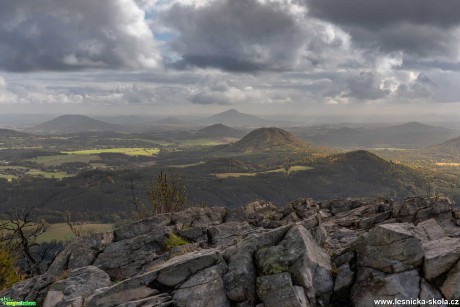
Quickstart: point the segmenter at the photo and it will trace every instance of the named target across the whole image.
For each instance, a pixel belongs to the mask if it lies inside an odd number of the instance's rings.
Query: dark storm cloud
[[[460,12],[460,2],[456,0],[405,0],[401,1],[393,0],[307,0],[311,14],[320,18],[344,25],[352,25],[366,28],[370,28],[375,30],[383,26],[396,23],[403,23],[428,24],[439,27],[448,28],[459,24],[460,18],[458,12]]]
[[[310,15],[333,23],[340,26],[352,35],[354,42],[361,46],[377,48],[384,51],[403,51],[419,57],[445,56],[450,57],[456,54],[458,47],[456,43],[457,37],[454,30],[460,23],[460,1],[450,0],[435,1],[431,0],[405,0],[401,1],[393,0],[307,0]]]
[[[2,0],[0,4],[0,69],[13,71],[54,70],[72,70],[86,68],[115,68],[124,67],[135,68],[152,67],[156,66],[159,58],[156,52],[152,34],[144,19],[144,13],[132,0],[33,0]]]
[[[278,70],[292,67],[300,49],[305,42],[304,31],[295,18],[278,4],[274,3],[263,4],[256,0],[223,0],[213,2],[205,6],[200,7],[177,5],[171,8],[164,20],[169,26],[180,33],[178,39],[171,43],[171,48],[181,56],[182,60],[178,63],[183,66],[213,67],[231,71]]]
[[[382,89],[379,85],[379,81],[376,77],[373,72],[361,72],[360,74],[350,77],[347,81],[349,91],[345,96],[356,98],[362,100],[374,100],[386,97],[391,93],[389,90]]]

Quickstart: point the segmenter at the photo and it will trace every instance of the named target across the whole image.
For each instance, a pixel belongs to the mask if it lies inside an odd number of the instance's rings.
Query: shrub
[[[18,271],[15,266],[16,260],[14,256],[10,252],[4,248],[0,246],[0,290],[8,288],[13,285],[13,284],[22,280],[22,276]]]
[[[175,247],[189,244],[190,243],[186,240],[175,234],[170,234],[166,240],[165,242],[165,246],[166,250],[170,250]]]

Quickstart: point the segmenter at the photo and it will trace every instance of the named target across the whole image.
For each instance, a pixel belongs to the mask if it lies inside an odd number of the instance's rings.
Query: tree
[[[34,210],[29,208],[25,208],[20,210],[16,210],[12,213],[9,221],[0,223],[0,233],[4,234],[0,238],[0,243],[10,251],[16,252],[20,258],[24,260],[26,267],[26,274],[34,276],[41,274],[39,265],[41,260],[46,257],[46,250],[43,254],[37,255],[32,251],[32,247],[39,245],[36,240],[39,235],[46,231],[48,224],[43,220],[39,220],[38,216],[34,215]]]
[[[180,211],[187,207],[188,195],[181,177],[177,174],[168,176],[162,172],[158,176],[156,182],[148,187],[146,192],[149,205],[142,203],[139,205],[137,200],[133,195],[133,202],[141,218],[143,218],[158,214],[174,212]]]

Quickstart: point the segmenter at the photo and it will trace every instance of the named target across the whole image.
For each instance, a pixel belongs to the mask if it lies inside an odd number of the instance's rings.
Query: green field
[[[37,243],[49,242],[54,240],[59,241],[69,241],[75,238],[67,223],[59,223],[55,224],[51,224],[49,228],[45,232],[37,238]],[[88,224],[81,226],[84,232],[91,233],[104,232],[113,230],[113,224]],[[79,225],[75,227],[80,227]]]
[[[28,175],[35,176],[42,176],[46,178],[53,178],[60,179],[73,176],[72,174],[68,174],[64,172],[48,172],[37,170],[32,170],[28,172]]]
[[[197,139],[181,140],[180,143],[181,145],[196,146],[213,146],[226,144],[234,142],[238,140],[238,138],[226,138],[218,140],[214,139]]]
[[[71,155],[67,154],[65,155],[42,156],[32,159],[30,159],[30,161],[45,165],[46,166],[56,166],[60,165],[64,163],[79,162],[88,163],[92,161],[97,161],[101,159],[96,155],[93,156],[89,155]]]
[[[160,150],[157,148],[112,148],[108,149],[99,149],[81,150],[77,151],[65,152],[63,153],[70,155],[81,155],[85,156],[90,155],[95,155],[103,153],[119,153],[131,156],[150,156],[158,154]]]
[[[203,161],[201,161],[201,162],[189,164],[175,165],[169,165],[169,167],[174,168],[185,168],[201,165],[206,163]]]
[[[259,174],[282,173],[286,172],[284,168],[278,168],[280,169],[276,169],[267,171],[251,173],[223,173],[213,174],[218,178],[242,177],[244,176],[248,177],[252,177],[255,176]],[[289,174],[293,172],[310,170],[314,168],[313,167],[307,166],[293,166],[289,168],[288,173]]]

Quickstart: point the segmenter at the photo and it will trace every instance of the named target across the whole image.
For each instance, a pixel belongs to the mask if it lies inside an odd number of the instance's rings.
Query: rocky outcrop
[[[399,203],[384,199],[366,202],[351,199],[317,202],[310,199],[298,199],[283,207],[261,201],[252,202],[240,209],[214,208],[191,208],[181,212],[155,216],[119,228],[112,232],[92,235],[74,240],[58,255],[45,273],[19,283],[0,293],[0,297],[6,296],[19,301],[35,301],[41,306],[126,306],[220,306],[258,307],[283,306],[374,306],[373,299],[443,299],[460,298],[460,228],[458,224],[459,215],[447,198],[427,199],[413,197]]]

